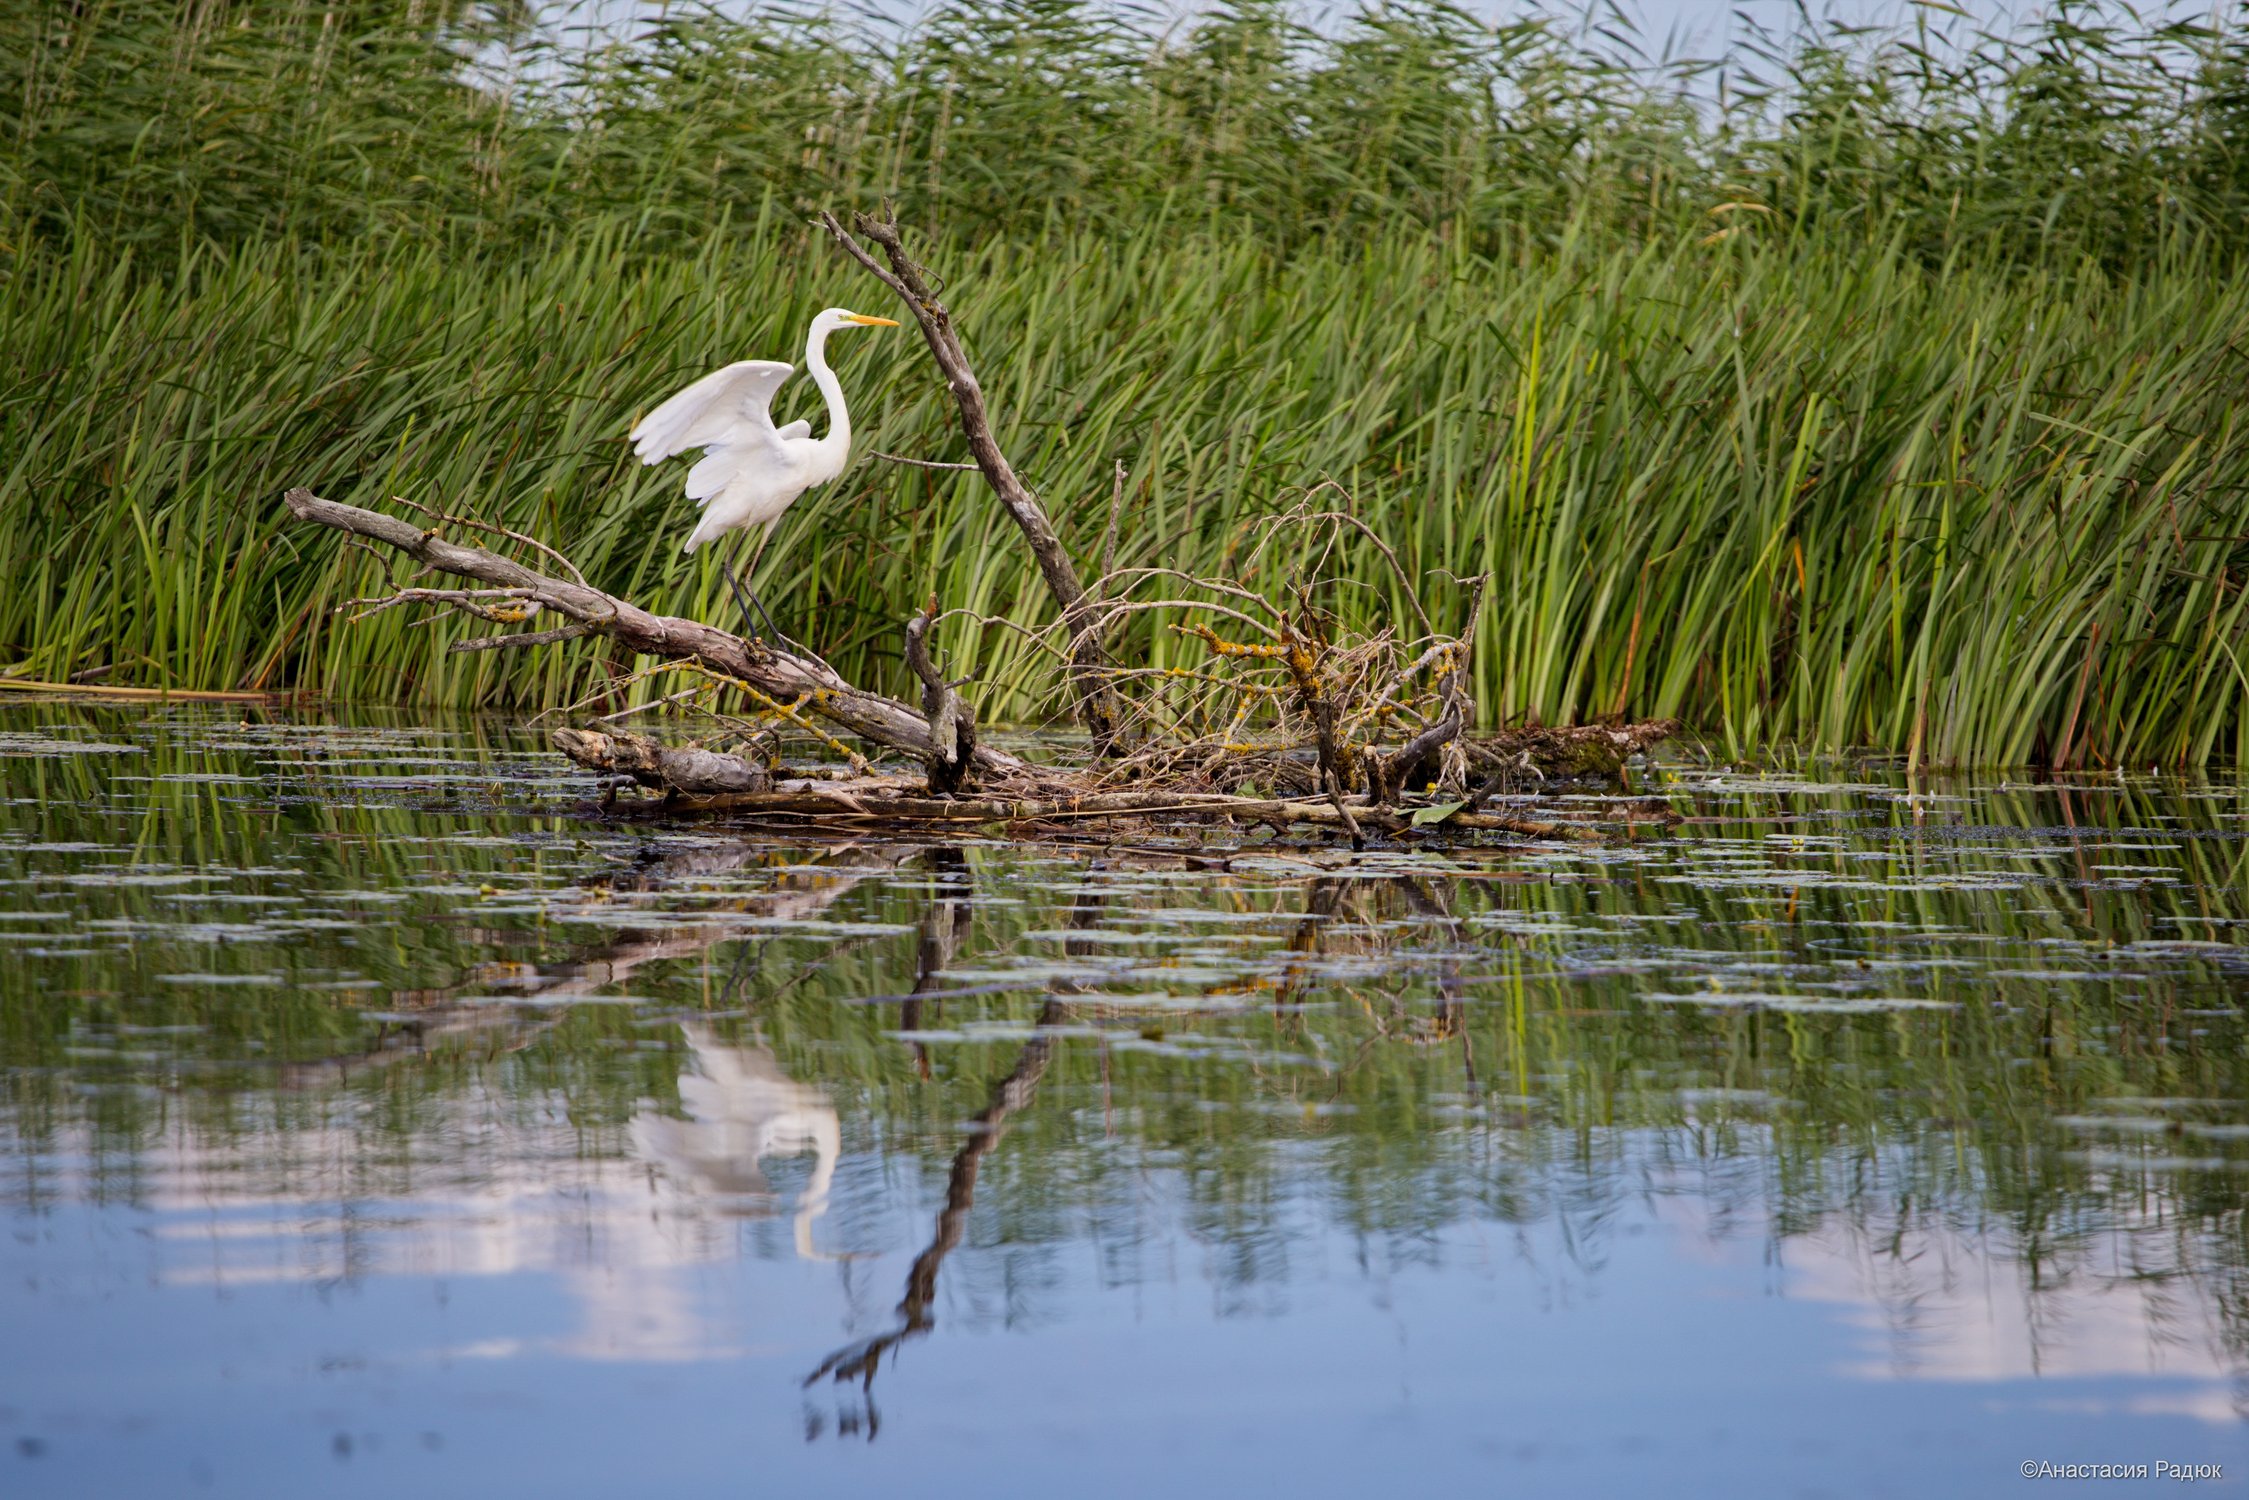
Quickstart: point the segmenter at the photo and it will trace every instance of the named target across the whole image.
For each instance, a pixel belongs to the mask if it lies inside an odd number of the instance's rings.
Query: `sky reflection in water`
[[[519,731],[5,705],[0,724],[0,1493],[591,1495],[651,1490],[1142,1493],[1159,1484],[1347,1494],[1408,1484],[1552,1493],[1990,1494],[2025,1460],[2249,1464],[2245,1427],[2249,799],[2240,787],[2128,778],[2060,787],[1674,769],[1655,789],[1694,821],[1631,846],[1339,853],[1257,834],[1230,856],[1154,835],[1122,848],[752,840],[571,817],[587,789]]]

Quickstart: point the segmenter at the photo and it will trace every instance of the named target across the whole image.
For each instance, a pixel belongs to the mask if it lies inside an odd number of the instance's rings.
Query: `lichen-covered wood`
[[[616,730],[604,731],[563,727],[552,732],[553,743],[577,764],[592,770],[629,776],[642,786],[696,796],[769,791],[774,780],[766,768],[742,757],[693,746],[672,747],[637,733]]]

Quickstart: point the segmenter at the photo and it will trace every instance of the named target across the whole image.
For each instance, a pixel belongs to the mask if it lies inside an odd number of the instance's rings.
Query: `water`
[[[1689,821],[1623,846],[1340,851],[1262,834],[1228,852],[1159,832],[1059,848],[729,833],[586,817],[588,786],[517,727],[0,704],[0,1494],[465,1496],[690,1493],[1370,1493],[1988,1495],[2025,1463],[2223,1464],[2222,1489],[2248,1475],[2249,791],[2132,776],[2056,785],[1670,768],[1655,786]]]

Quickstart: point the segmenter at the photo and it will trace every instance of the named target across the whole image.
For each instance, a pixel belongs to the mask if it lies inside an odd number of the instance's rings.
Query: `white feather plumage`
[[[686,478],[685,493],[704,509],[684,548],[689,552],[733,530],[774,523],[805,490],[838,476],[848,464],[851,428],[841,388],[824,356],[825,338],[836,329],[858,325],[896,326],[893,322],[830,307],[813,320],[806,342],[806,364],[825,398],[830,418],[827,436],[814,440],[809,421],[797,420],[777,429],[769,412],[772,398],[793,373],[791,364],[764,360],[740,360],[694,382],[647,413],[630,431],[636,455],[650,466],[692,449],[704,450]]]

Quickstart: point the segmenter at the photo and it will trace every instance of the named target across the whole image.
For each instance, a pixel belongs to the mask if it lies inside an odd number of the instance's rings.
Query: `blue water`
[[[2220,1490],[2248,1475],[2246,795],[2233,783],[1908,784],[1877,769],[1669,768],[1652,785],[1691,821],[1625,848],[1332,849],[1261,839],[1220,868],[1176,830],[1067,851],[655,826],[600,819],[577,781],[512,725],[344,725],[40,707],[0,716],[0,1492],[11,1496],[1052,1493],[1983,1495],[2024,1487],[2023,1462],[2223,1465]]]

